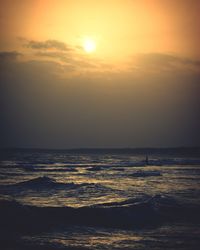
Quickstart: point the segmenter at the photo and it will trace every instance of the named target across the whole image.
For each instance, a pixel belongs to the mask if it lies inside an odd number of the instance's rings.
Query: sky
[[[0,5],[0,27],[1,31],[0,52],[0,147],[70,148],[99,147],[157,147],[200,146],[200,119],[199,115],[200,99],[200,52],[199,45],[200,29],[199,22],[200,0],[100,0],[1,0]]]

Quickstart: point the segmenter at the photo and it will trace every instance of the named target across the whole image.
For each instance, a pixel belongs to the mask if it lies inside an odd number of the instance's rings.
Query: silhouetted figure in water
[[[149,164],[148,157],[148,155],[146,155],[146,160],[145,161],[147,166]]]

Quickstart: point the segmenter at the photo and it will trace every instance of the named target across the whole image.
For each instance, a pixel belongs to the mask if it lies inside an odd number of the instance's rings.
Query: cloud
[[[41,41],[21,39],[22,41],[26,41],[25,46],[30,49],[36,51],[35,55],[37,56],[38,60],[42,60],[45,58],[50,61],[55,61],[59,63],[64,64],[72,70],[72,71],[81,73],[82,74],[88,74],[88,72],[94,73],[101,72],[101,74],[108,72],[112,68],[109,66],[113,66],[111,74],[117,72],[115,65],[107,65],[102,61],[96,58],[92,57],[92,58],[83,53],[80,46],[71,46],[61,41],[50,39],[45,41]],[[194,72],[199,73],[200,61],[189,58],[179,56],[179,55],[163,53],[142,53],[133,55],[131,61],[124,70],[126,74],[126,69],[130,74],[134,74],[136,76],[142,76],[146,74],[156,74],[158,75],[163,73],[166,74],[174,72],[175,74],[182,73],[187,74],[190,72]]]
[[[35,55],[39,57],[45,57],[50,59],[57,60],[68,65],[71,65],[72,68],[79,70],[81,68],[85,68],[90,69],[101,67],[103,66],[102,62],[96,59],[88,60],[88,58],[81,54],[74,51],[73,52],[55,51],[40,51],[35,54]]]
[[[197,69],[200,65],[200,61],[199,60],[195,60],[188,58],[170,54],[158,53],[148,53],[144,54],[140,54],[134,55],[132,59],[135,67],[141,69],[148,70],[154,70],[158,71],[163,70],[175,70],[189,68]]]
[[[40,50],[43,50],[54,49],[62,51],[70,51],[73,49],[65,43],[60,41],[54,40],[38,41],[32,40],[30,41],[26,41],[28,42],[24,45],[28,48]]]
[[[60,58],[62,59],[67,57],[68,55],[69,57],[69,53],[59,52],[61,51],[57,52],[59,51],[54,52],[56,51],[52,52],[53,51],[49,52],[50,51],[46,52],[48,51],[42,52],[44,51],[40,51],[35,54],[38,56],[45,57],[56,58]]]
[[[0,54],[0,61],[5,60],[15,60],[20,56],[22,56],[22,54],[16,51],[1,51]]]
[[[39,58],[37,59],[46,58],[49,60],[54,60],[62,62],[70,62],[74,61],[73,58],[72,54],[71,53],[67,53],[62,51],[40,51],[34,54]]]
[[[32,50],[33,55],[37,57],[37,60],[42,60],[45,58],[50,61],[53,61],[59,63],[68,67],[68,69],[71,68],[71,71],[76,71],[80,72],[82,70],[87,71],[91,71],[95,69],[97,70],[98,69],[102,71],[102,68],[103,70],[105,64],[100,60],[96,58],[90,58],[82,53],[82,48],[79,46],[71,46],[68,44],[57,40],[51,39],[43,41],[30,40],[23,38],[18,38],[24,45],[28,49]]]
[[[50,60],[44,60],[36,59],[28,60],[24,55],[17,51],[11,51],[13,52],[5,51],[1,51],[0,54],[0,74],[2,78],[7,76],[7,79],[11,79],[13,76],[17,79],[27,78],[25,77],[29,76],[30,79],[31,77],[35,79],[37,74],[38,77],[40,74],[40,78],[46,78],[56,76],[57,78],[61,77],[62,74],[65,73],[71,72],[72,70],[71,66],[66,64],[64,65],[58,62]],[[18,60],[18,57],[23,55],[24,61]],[[1,81],[0,84],[2,83]]]

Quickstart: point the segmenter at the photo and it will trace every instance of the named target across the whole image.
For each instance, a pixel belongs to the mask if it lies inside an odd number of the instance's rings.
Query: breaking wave
[[[102,184],[94,183],[76,183],[72,182],[66,183],[58,182],[51,178],[45,176],[41,176],[43,177],[40,177],[25,181],[10,185],[5,185],[1,186],[1,190],[4,191],[8,190],[11,191],[30,190],[28,189],[39,191],[44,190],[55,189],[53,190],[60,189],[74,189],[83,187],[86,188],[92,188],[103,189],[107,188],[101,185]]]
[[[10,229],[18,231],[26,231],[28,230],[33,231],[48,230],[53,227],[61,227],[69,225],[100,226],[100,227],[132,229],[136,228],[151,227],[157,226],[170,221],[191,221],[198,222],[200,221],[199,206],[188,204],[181,204],[172,198],[165,196],[158,195],[151,197],[145,196],[140,199],[129,199],[125,201],[76,208],[70,207],[40,207],[25,205],[23,205],[13,200],[0,200],[0,219],[3,230]]]

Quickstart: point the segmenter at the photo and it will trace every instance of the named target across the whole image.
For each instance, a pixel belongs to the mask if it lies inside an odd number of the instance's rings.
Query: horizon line
[[[64,150],[68,151],[85,150],[140,150],[149,149],[153,150],[160,149],[200,149],[200,146],[170,146],[166,147],[83,147],[65,148],[57,148],[39,147],[0,147],[0,150]]]

